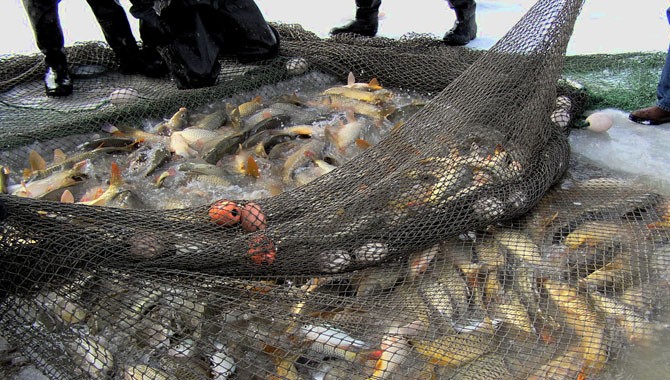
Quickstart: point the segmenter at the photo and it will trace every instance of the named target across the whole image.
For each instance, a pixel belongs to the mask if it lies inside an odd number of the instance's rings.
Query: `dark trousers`
[[[22,0],[30,21],[35,37],[37,46],[45,56],[45,61],[47,65],[56,67],[66,65],[66,59],[64,51],[64,39],[59,17],[58,8],[59,0]],[[136,41],[133,35],[125,12],[122,6],[114,0],[87,0],[102,30],[104,37],[119,59],[135,55],[139,52]]]
[[[65,67],[67,63],[64,48],[64,38],[60,23],[58,11],[58,4],[61,0],[23,0],[23,4],[29,19],[35,36],[36,44],[39,49],[45,56],[45,63],[49,66],[55,67],[60,69]]]

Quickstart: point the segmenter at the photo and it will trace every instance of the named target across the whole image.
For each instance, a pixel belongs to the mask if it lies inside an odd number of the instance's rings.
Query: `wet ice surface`
[[[601,110],[614,118],[614,127],[603,133],[597,133],[584,129],[572,130],[570,137],[570,144],[575,158],[631,178],[664,194],[670,194],[670,125],[650,126],[634,123],[628,119],[628,112],[615,109]]]

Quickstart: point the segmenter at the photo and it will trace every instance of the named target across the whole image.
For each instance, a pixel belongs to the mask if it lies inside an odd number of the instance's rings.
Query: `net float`
[[[614,122],[611,116],[603,112],[596,112],[586,117],[586,129],[596,132],[604,132],[611,128]]]
[[[241,217],[241,212],[240,207],[237,203],[223,199],[215,202],[210,206],[208,213],[211,221],[219,225],[226,226],[233,226],[239,224]]]
[[[140,95],[138,91],[132,88],[121,88],[123,89],[118,89],[112,92],[109,97],[109,100],[112,105],[118,106],[127,104],[132,103],[140,99]]]
[[[275,261],[276,255],[276,249],[273,241],[264,234],[260,234],[252,238],[249,243],[249,248],[247,252],[250,258],[254,263],[258,265],[265,264],[271,264]]]
[[[263,230],[267,227],[266,218],[260,207],[257,203],[252,202],[248,202],[241,208],[240,213],[240,220],[241,226],[245,231],[250,232],[254,232],[259,230]]]

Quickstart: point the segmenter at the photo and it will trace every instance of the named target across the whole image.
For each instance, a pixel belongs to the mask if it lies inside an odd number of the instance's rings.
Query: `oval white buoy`
[[[603,112],[595,112],[587,117],[586,120],[587,126],[585,127],[589,130],[596,132],[604,132],[611,128],[614,122],[612,117],[608,114]]]
[[[111,93],[109,99],[111,104],[116,105],[122,105],[134,102],[140,98],[139,92],[132,88],[124,88],[115,90]]]
[[[293,75],[299,75],[304,73],[308,70],[309,64],[303,57],[299,57],[289,59],[286,63],[286,70],[288,74]]]

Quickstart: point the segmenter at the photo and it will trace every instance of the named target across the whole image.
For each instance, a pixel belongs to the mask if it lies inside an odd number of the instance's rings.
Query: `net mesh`
[[[40,78],[43,68],[39,56],[6,57],[0,66],[2,164],[0,288],[2,334],[49,378],[138,379],[391,379],[395,378],[514,379],[625,377],[629,362],[640,363],[640,350],[663,347],[668,293],[667,248],[670,204],[664,196],[611,176],[595,178],[564,177],[576,163],[570,161],[568,131],[596,95],[573,83],[585,81],[578,58],[565,60],[565,50],[582,1],[539,1],[494,47],[485,52],[449,47],[426,35],[409,35],[399,40],[344,36],[323,40],[295,25],[276,25],[282,38],[280,58],[253,66],[226,60],[215,87],[178,91],[170,81],[117,74],[115,57],[105,45],[83,44],[67,48],[76,92],[66,99],[45,98]],[[2,367],[8,377],[16,366]]]

